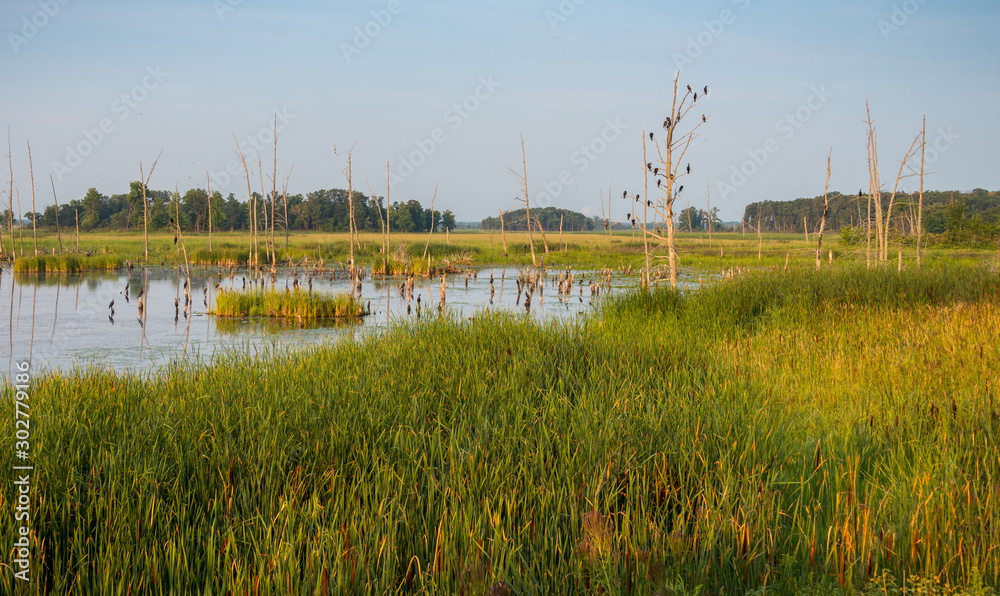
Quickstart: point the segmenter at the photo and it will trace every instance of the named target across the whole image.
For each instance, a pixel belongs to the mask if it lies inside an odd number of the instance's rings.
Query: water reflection
[[[443,310],[464,318],[486,309],[515,311],[534,318],[572,318],[589,310],[607,293],[633,284],[632,279],[589,272],[573,272],[569,281],[564,270],[536,276],[531,284],[515,269],[495,268],[464,271],[441,278],[364,278],[360,285],[360,299],[371,314],[359,320],[306,321],[254,318],[219,318],[209,315],[220,290],[266,288],[335,293],[357,290],[341,271],[278,270],[275,275],[226,270],[192,269],[189,286],[183,271],[173,268],[138,268],[112,273],[17,275],[8,270],[0,273],[0,311],[8,313],[8,374],[17,362],[30,359],[34,368],[69,368],[91,365],[114,370],[153,370],[175,359],[209,358],[220,351],[266,346],[297,347],[329,342],[399,321],[433,316]]]

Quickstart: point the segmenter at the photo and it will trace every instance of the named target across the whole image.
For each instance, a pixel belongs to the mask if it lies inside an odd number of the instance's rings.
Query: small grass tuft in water
[[[123,259],[116,255],[105,255],[83,256],[72,254],[59,255],[22,257],[15,260],[13,266],[13,272],[20,274],[29,274],[36,273],[41,274],[49,272],[56,273],[79,273],[92,270],[111,270],[121,268],[123,264]]]
[[[267,317],[286,317],[307,319],[361,317],[364,313],[361,303],[353,296],[345,294],[331,295],[301,291],[288,292],[275,290],[258,290],[256,291],[220,291],[216,301],[216,309],[213,314],[224,317],[260,316]]]

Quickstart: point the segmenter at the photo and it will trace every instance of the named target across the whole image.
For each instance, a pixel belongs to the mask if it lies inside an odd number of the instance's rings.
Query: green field
[[[444,234],[392,234],[388,258],[398,271],[426,275],[425,248],[432,268],[444,266],[527,265],[532,263],[527,234],[522,232],[459,231],[451,233],[449,241]],[[755,234],[717,233],[710,238],[703,233],[678,233],[678,264],[694,274],[736,267],[745,268],[815,266],[815,233],[807,243],[804,235],[765,233],[761,241]],[[601,269],[639,269],[645,265],[642,235],[640,230],[635,233],[615,231],[611,236],[596,232],[562,234],[548,232],[543,240],[539,233],[534,235],[536,258],[548,268]],[[179,265],[185,263],[181,243],[175,244],[173,233],[150,233],[149,261],[144,260],[144,241],[141,233],[86,233],[80,236],[80,253],[88,255],[108,255],[138,265]],[[276,264],[339,267],[348,264],[349,246],[347,233],[297,233],[289,237],[286,255],[284,238],[277,236]],[[183,238],[190,264],[199,266],[245,267],[250,253],[249,236],[244,232],[213,234],[211,251],[208,235],[186,233]],[[922,252],[926,262],[939,261],[976,263],[997,258],[997,250],[987,249],[933,247]],[[829,251],[833,252],[835,264],[866,262],[866,247],[844,244],[834,232],[824,236],[823,263],[829,265]],[[356,248],[356,262],[364,267],[383,266],[382,234],[361,233]],[[913,266],[916,261],[916,249],[911,243],[890,249],[893,265],[897,262],[897,248],[902,250],[904,266]],[[38,248],[42,255],[59,251],[55,233],[39,233]],[[20,256],[34,257],[34,246],[30,236],[17,246]],[[262,267],[271,267],[266,245],[262,239],[257,249]],[[653,268],[665,266],[664,250],[654,252]],[[63,248],[76,253],[76,243],[64,235]]]
[[[922,269],[848,266],[860,256],[843,254],[832,270],[813,272],[804,239],[770,238],[762,262],[769,268],[706,286],[699,292],[631,293],[606,302],[601,311],[574,324],[540,324],[518,316],[490,315],[462,322],[444,315],[334,346],[256,356],[236,352],[209,366],[177,364],[150,378],[92,370],[34,378],[30,388],[33,452],[34,581],[26,594],[337,594],[341,593],[550,594],[995,594],[1000,578],[1000,418],[1000,278],[987,253],[938,260]],[[757,263],[756,245],[729,236],[709,248],[706,240],[686,237],[684,257],[708,269],[730,267],[720,250],[745,267]],[[585,254],[601,255],[601,235],[573,239]],[[0,442],[9,468],[17,464],[12,433]],[[7,572],[0,579],[3,593],[18,593],[17,581]],[[7,389],[0,410],[13,420],[13,394]],[[1,507],[12,511],[15,491],[8,482]],[[0,524],[5,537],[16,531],[9,515]],[[632,248],[627,238],[614,238],[624,253]]]

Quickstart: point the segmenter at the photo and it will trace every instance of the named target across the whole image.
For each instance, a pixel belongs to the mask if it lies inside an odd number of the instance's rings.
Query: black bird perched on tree
[[[703,123],[708,121],[707,120],[707,119],[705,115],[704,114],[702,115]]]
[[[694,94],[693,101],[696,102],[698,98],[698,94],[696,91]]]
[[[663,126],[665,130],[666,129],[669,129],[671,125],[671,118],[668,117],[664,122]]]
[[[626,198],[627,198],[627,191],[624,191],[623,194],[623,199]]]
[[[647,206],[652,206],[652,202],[647,200]]]
[[[678,194],[683,191],[684,187],[682,184],[678,189]]]
[[[650,141],[654,139],[654,135],[651,131],[649,134]]]
[[[692,91],[692,89],[690,85],[687,85],[687,91],[690,92]]]
[[[686,169],[686,173],[689,174],[691,173],[691,168],[689,163],[688,162]]]
[[[174,238],[174,242],[173,242],[176,247],[178,240],[178,239],[177,235],[175,235]]]
[[[660,187],[662,183],[662,181],[663,180],[659,179],[657,181],[657,187]]]
[[[652,169],[652,165],[651,163],[647,163],[647,170],[651,170]]]
[[[170,217],[169,220],[169,224],[172,225],[174,224],[174,220],[173,217]]]
[[[626,217],[628,219],[632,218],[631,217],[631,213],[628,213]]]
[[[108,308],[113,310],[114,302],[115,302],[113,298],[112,301],[109,303]]]
[[[653,173],[654,171],[654,176],[657,175],[658,175],[659,168],[657,167],[658,168],[654,168]]]
[[[707,96],[708,92],[708,88],[706,85],[703,90],[705,95]]]

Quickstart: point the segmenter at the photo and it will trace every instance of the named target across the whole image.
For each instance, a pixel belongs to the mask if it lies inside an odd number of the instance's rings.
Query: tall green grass
[[[664,291],[609,299],[605,311],[576,324],[538,324],[517,316],[485,315],[468,322],[436,317],[335,346],[254,356],[237,351],[206,366],[177,364],[150,378],[89,370],[38,377],[32,385],[33,515],[36,593],[187,593],[280,594],[390,593],[703,594],[994,594],[1000,579],[1000,457],[996,395],[1000,370],[1000,311],[995,274],[941,269],[897,278],[880,271],[754,275],[683,295]],[[15,465],[13,437],[0,437],[8,465]],[[3,516],[0,531],[13,536],[11,516]],[[9,482],[1,506],[10,508],[14,493]],[[10,574],[2,574],[3,590],[16,588]],[[2,400],[0,412],[13,416],[9,398]]]
[[[17,258],[13,264],[13,271],[18,274],[29,274],[34,273],[43,274],[48,272],[76,274],[88,271],[118,269],[122,267],[124,260],[116,255],[101,254],[89,256],[85,256],[65,253],[60,255],[42,256],[27,256]]]
[[[216,308],[213,314],[222,317],[283,317],[305,319],[352,317],[359,317],[364,314],[362,305],[354,296],[346,294],[330,295],[318,292],[308,292],[300,290],[286,291],[266,289],[249,291],[227,290],[220,290],[216,298]]]

